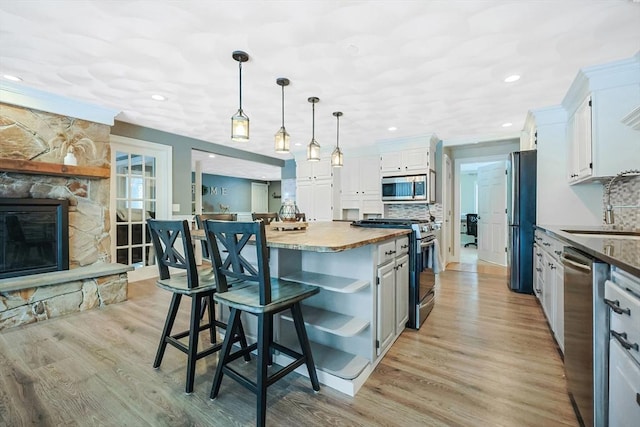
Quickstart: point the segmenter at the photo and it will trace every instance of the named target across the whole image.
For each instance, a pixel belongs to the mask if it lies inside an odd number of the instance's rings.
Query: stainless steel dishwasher
[[[565,247],[562,256],[564,268],[564,335],[565,345],[564,362],[569,394],[581,420],[586,427],[605,426],[607,421],[608,381],[608,353],[607,349],[608,335],[608,309],[604,302],[604,283],[609,275],[609,265],[591,257],[572,247]]]

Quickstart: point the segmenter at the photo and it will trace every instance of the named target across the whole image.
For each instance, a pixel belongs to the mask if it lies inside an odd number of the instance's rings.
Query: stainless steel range
[[[355,226],[378,228],[399,228],[412,229],[413,231],[409,236],[410,241],[409,256],[410,279],[409,284],[409,319],[407,327],[418,330],[433,308],[435,301],[435,276],[432,264],[435,239],[434,224],[426,220],[414,219],[399,219],[377,218],[351,222]]]

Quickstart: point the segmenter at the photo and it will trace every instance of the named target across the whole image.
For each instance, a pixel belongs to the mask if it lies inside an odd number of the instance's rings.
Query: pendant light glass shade
[[[288,153],[290,145],[290,137],[285,128],[284,123],[284,87],[290,84],[289,79],[285,78],[278,78],[276,81],[278,85],[282,87],[282,124],[275,136],[274,145],[275,143],[275,153]]]
[[[239,64],[239,108],[236,114],[232,118],[231,140],[239,142],[244,142],[249,140],[249,118],[244,113],[242,107],[242,63],[248,61],[249,57],[248,54],[242,51],[234,51],[232,56]]]
[[[315,103],[319,102],[319,98],[315,97],[311,97],[307,99],[312,105],[312,138],[307,148],[307,161],[320,161],[320,146],[315,139]]]
[[[343,113],[341,112],[334,112],[332,116],[335,116],[337,120],[337,128],[336,147],[332,153],[331,158],[331,167],[343,167],[343,154],[339,147],[339,120]]]

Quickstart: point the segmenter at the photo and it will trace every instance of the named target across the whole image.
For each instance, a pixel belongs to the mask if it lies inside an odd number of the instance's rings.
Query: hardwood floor
[[[435,308],[420,331],[405,330],[354,399],[323,386],[319,394],[314,394],[308,379],[293,373],[269,388],[267,423],[276,426],[374,425],[397,426],[574,426],[578,424],[567,395],[562,363],[539,306],[533,296],[509,293],[502,276],[448,270],[440,275]],[[130,283],[128,302],[0,332],[0,426],[38,425],[93,426],[222,426],[255,424],[255,396],[230,379],[224,378],[219,398],[212,402],[208,397],[216,364],[217,354],[198,361],[194,394],[183,394],[187,356],[169,346],[160,369],[154,370],[151,366],[171,294],[155,287],[153,280]],[[186,326],[188,312],[180,312],[180,326]]]

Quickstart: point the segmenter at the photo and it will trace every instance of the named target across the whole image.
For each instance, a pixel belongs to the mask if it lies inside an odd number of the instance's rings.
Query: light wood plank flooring
[[[400,337],[354,399],[324,386],[319,394],[313,394],[308,379],[294,373],[269,388],[267,424],[277,426],[374,425],[397,426],[578,426],[567,395],[562,363],[539,306],[534,297],[509,292],[502,276],[448,270],[441,274],[436,306],[420,331],[407,330]],[[199,361],[194,394],[184,395],[185,355],[169,346],[160,370],[151,367],[169,301],[169,293],[156,288],[151,280],[130,284],[129,301],[95,310],[0,332],[0,426],[38,425],[93,426],[206,426],[253,425],[255,421],[255,396],[230,379],[225,377],[219,398],[212,402],[208,397],[217,358],[213,355]],[[186,326],[187,310],[179,314],[181,326]]]

